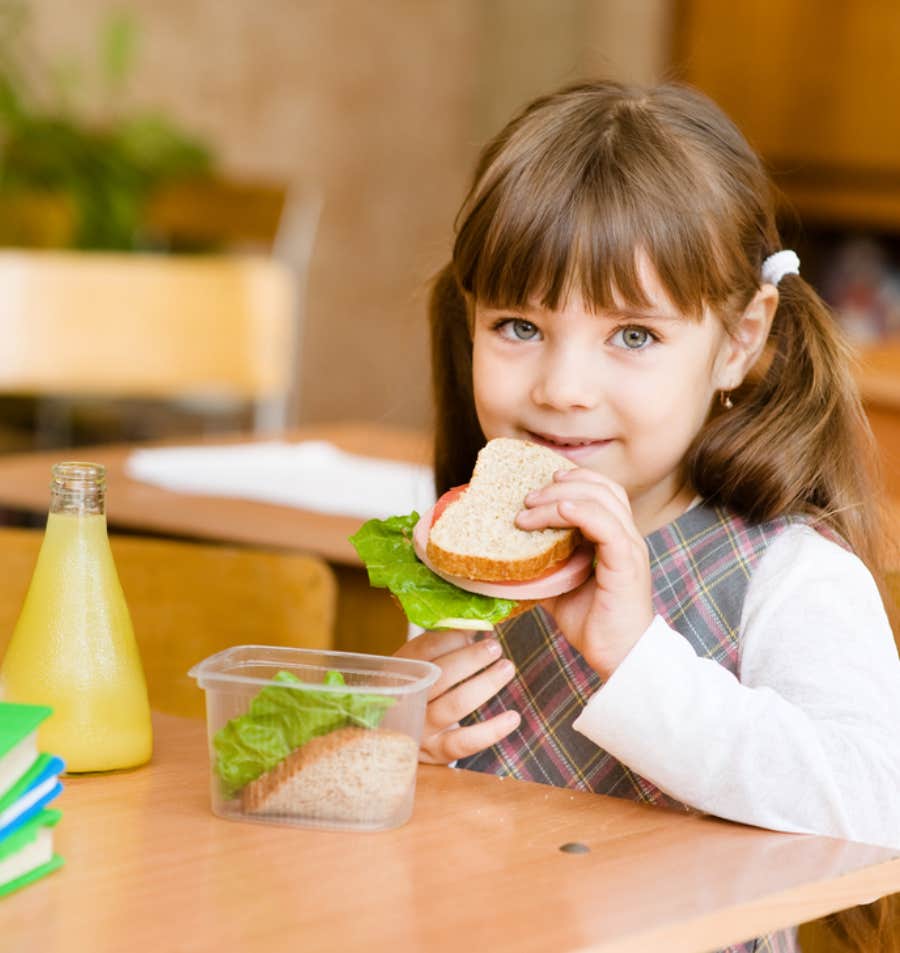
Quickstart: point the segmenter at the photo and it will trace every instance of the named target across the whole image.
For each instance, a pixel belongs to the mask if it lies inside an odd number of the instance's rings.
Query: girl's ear
[[[778,290],[773,284],[765,283],[756,293],[745,309],[736,326],[726,338],[717,362],[718,389],[728,391],[737,388],[760,357],[766,344],[779,300]]]

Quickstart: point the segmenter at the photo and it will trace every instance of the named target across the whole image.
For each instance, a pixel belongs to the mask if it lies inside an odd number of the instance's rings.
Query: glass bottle
[[[33,576],[16,627],[0,668],[0,698],[9,701],[47,704],[54,710],[39,730],[40,749],[63,757],[68,773],[103,771],[133,767],[148,762],[152,751],[152,732],[146,684],[131,621],[108,541],[105,511],[105,468],[99,464],[74,462],[52,466],[51,500],[46,529]]]

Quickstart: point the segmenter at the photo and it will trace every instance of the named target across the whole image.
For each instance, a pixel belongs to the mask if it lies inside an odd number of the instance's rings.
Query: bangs
[[[611,130],[609,121],[579,124],[574,135],[531,136],[525,149],[512,141],[488,169],[462,210],[454,257],[459,285],[479,302],[491,307],[521,307],[533,302],[557,311],[574,292],[595,313],[620,306],[642,308],[650,306],[638,266],[642,254],[654,268],[669,298],[683,316],[699,318],[705,306],[724,307],[748,276],[731,273],[720,250],[738,239],[722,210],[723,198],[710,162],[690,153],[650,114],[636,109],[620,111]]]

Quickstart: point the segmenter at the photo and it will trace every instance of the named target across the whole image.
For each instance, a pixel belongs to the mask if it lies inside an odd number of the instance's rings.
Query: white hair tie
[[[800,260],[796,253],[792,250],[781,250],[771,255],[764,260],[761,270],[761,275],[763,283],[770,283],[777,286],[782,278],[787,274],[799,274]]]

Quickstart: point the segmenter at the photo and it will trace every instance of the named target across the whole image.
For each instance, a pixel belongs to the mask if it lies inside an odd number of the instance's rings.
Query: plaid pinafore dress
[[[510,708],[521,713],[521,727],[492,747],[457,763],[463,768],[655,804],[687,809],[571,727],[589,698],[602,686],[602,680],[560,633],[544,610],[533,609],[496,628],[505,656],[513,660],[517,675],[504,689],[465,721],[483,721]],[[784,517],[762,524],[751,524],[720,507],[699,505],[647,537],[651,565],[654,609],[676,631],[686,638],[701,657],[712,659],[737,675],[741,649],[739,629],[744,599],[753,569],[771,542],[790,525],[808,520],[803,517]],[[726,948],[725,953],[791,953],[797,952],[796,930],[790,929]]]

